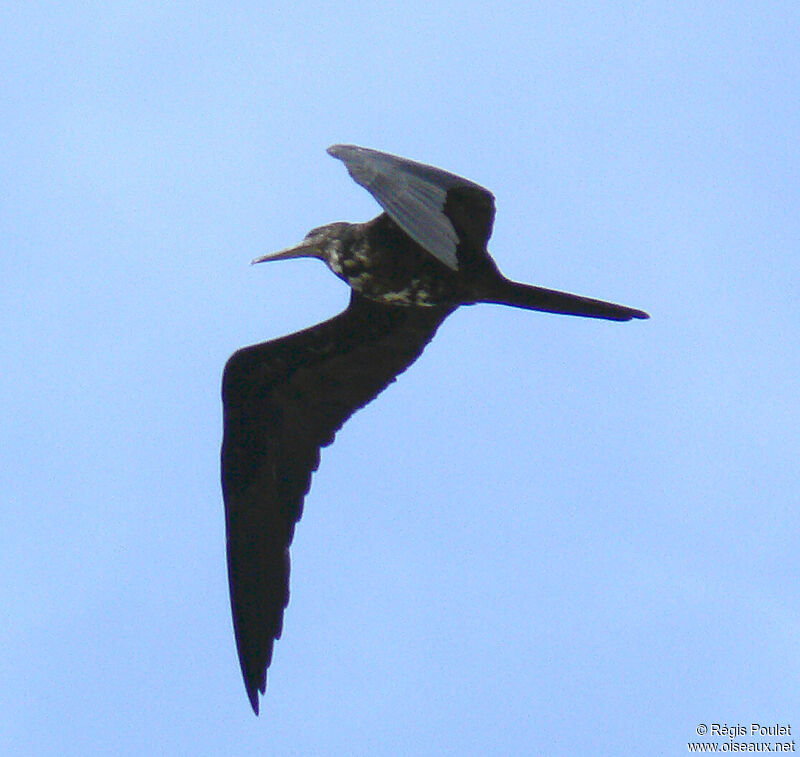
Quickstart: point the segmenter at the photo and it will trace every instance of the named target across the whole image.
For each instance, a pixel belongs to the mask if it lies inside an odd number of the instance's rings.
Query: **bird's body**
[[[375,302],[388,305],[426,307],[465,304],[469,295],[468,287],[462,277],[437,261],[399,228],[385,212],[371,221],[360,224],[333,224],[310,232],[311,236],[324,236],[326,240],[322,247],[325,261],[336,275],[348,284],[353,291]]]
[[[318,467],[320,448],[331,443],[337,430],[354,411],[368,403],[418,357],[443,320],[459,305],[490,302],[543,311],[615,320],[648,317],[644,312],[610,303],[510,281],[502,276],[486,249],[494,218],[494,199],[488,191],[471,182],[435,168],[364,148],[338,145],[328,151],[344,161],[353,178],[369,190],[386,211],[371,221],[359,224],[336,223],[314,229],[296,246],[253,262],[308,256],[321,258],[351,289],[350,306],[337,317],[299,333],[237,351],[227,363],[223,378],[224,432],[222,452],[222,479],[226,516],[229,578],[237,648],[247,691],[254,710],[258,713],[258,691],[264,692],[274,639],[279,638],[289,594],[289,548],[313,471]]]

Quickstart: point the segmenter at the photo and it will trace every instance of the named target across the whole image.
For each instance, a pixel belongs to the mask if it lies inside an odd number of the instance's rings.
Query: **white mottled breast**
[[[394,305],[432,307],[444,304],[431,297],[431,282],[420,276],[415,276],[398,287],[396,281],[391,283],[385,276],[381,276],[381,262],[375,250],[370,250],[367,240],[358,240],[346,250],[340,239],[332,239],[326,246],[324,259],[332,271],[355,291],[373,301]]]

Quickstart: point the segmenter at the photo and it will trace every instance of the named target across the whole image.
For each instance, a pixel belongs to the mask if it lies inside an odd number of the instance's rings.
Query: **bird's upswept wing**
[[[329,154],[343,161],[353,179],[368,190],[393,220],[416,242],[452,270],[458,270],[460,253],[465,249],[484,252],[491,233],[495,214],[494,197],[488,190],[464,178],[438,168],[374,150],[350,145],[334,145],[327,150]]]
[[[355,411],[371,401],[419,356],[451,309],[384,306],[352,293],[349,307],[335,318],[287,337],[241,349],[227,363],[223,378],[224,432],[222,450],[222,485],[225,504],[229,582],[236,642],[244,680],[253,709],[258,713],[258,691],[264,693],[274,640],[280,637],[284,611],[289,599],[289,548],[313,471],[318,467],[320,448],[331,443],[337,430]]]

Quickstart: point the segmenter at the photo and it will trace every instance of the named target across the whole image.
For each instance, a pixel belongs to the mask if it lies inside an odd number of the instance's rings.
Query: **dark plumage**
[[[364,224],[335,223],[312,230],[300,244],[253,262],[306,256],[319,257],[352,288],[349,307],[335,318],[292,335],[237,351],[228,361],[223,376],[224,437],[222,447],[222,484],[226,513],[228,569],[235,635],[244,682],[254,711],[258,713],[258,691],[264,693],[274,640],[280,637],[284,611],[289,599],[289,548],[313,471],[319,466],[320,448],[331,443],[336,432],[355,411],[371,401],[419,356],[443,320],[459,305],[490,301],[534,310],[622,321],[649,317],[644,312],[606,302],[512,282],[501,275],[486,249],[494,218],[494,197],[480,186],[442,170],[365,148],[337,145],[328,152],[343,161],[354,179],[370,191],[386,212]]]

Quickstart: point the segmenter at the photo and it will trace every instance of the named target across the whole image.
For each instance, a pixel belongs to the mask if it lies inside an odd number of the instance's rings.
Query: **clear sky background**
[[[800,723],[800,392],[800,6],[795,2],[498,3],[451,2],[231,3],[9,3],[0,12],[0,382],[2,527],[0,531],[0,754],[371,754],[680,754],[700,723]],[[259,718],[252,716],[240,677],[229,612],[218,454],[221,433],[220,378],[225,359],[239,346],[281,336],[333,316],[347,304],[348,289],[317,260],[249,266],[251,258],[296,242],[312,227],[335,220],[367,221],[379,207],[324,150],[335,141],[374,147],[460,173],[495,192],[498,212],[490,250],[507,276],[646,309],[652,320],[622,324],[560,317],[489,305],[462,309],[448,319],[419,361],[374,403],[353,418],[323,455],[293,546],[292,596]]]

